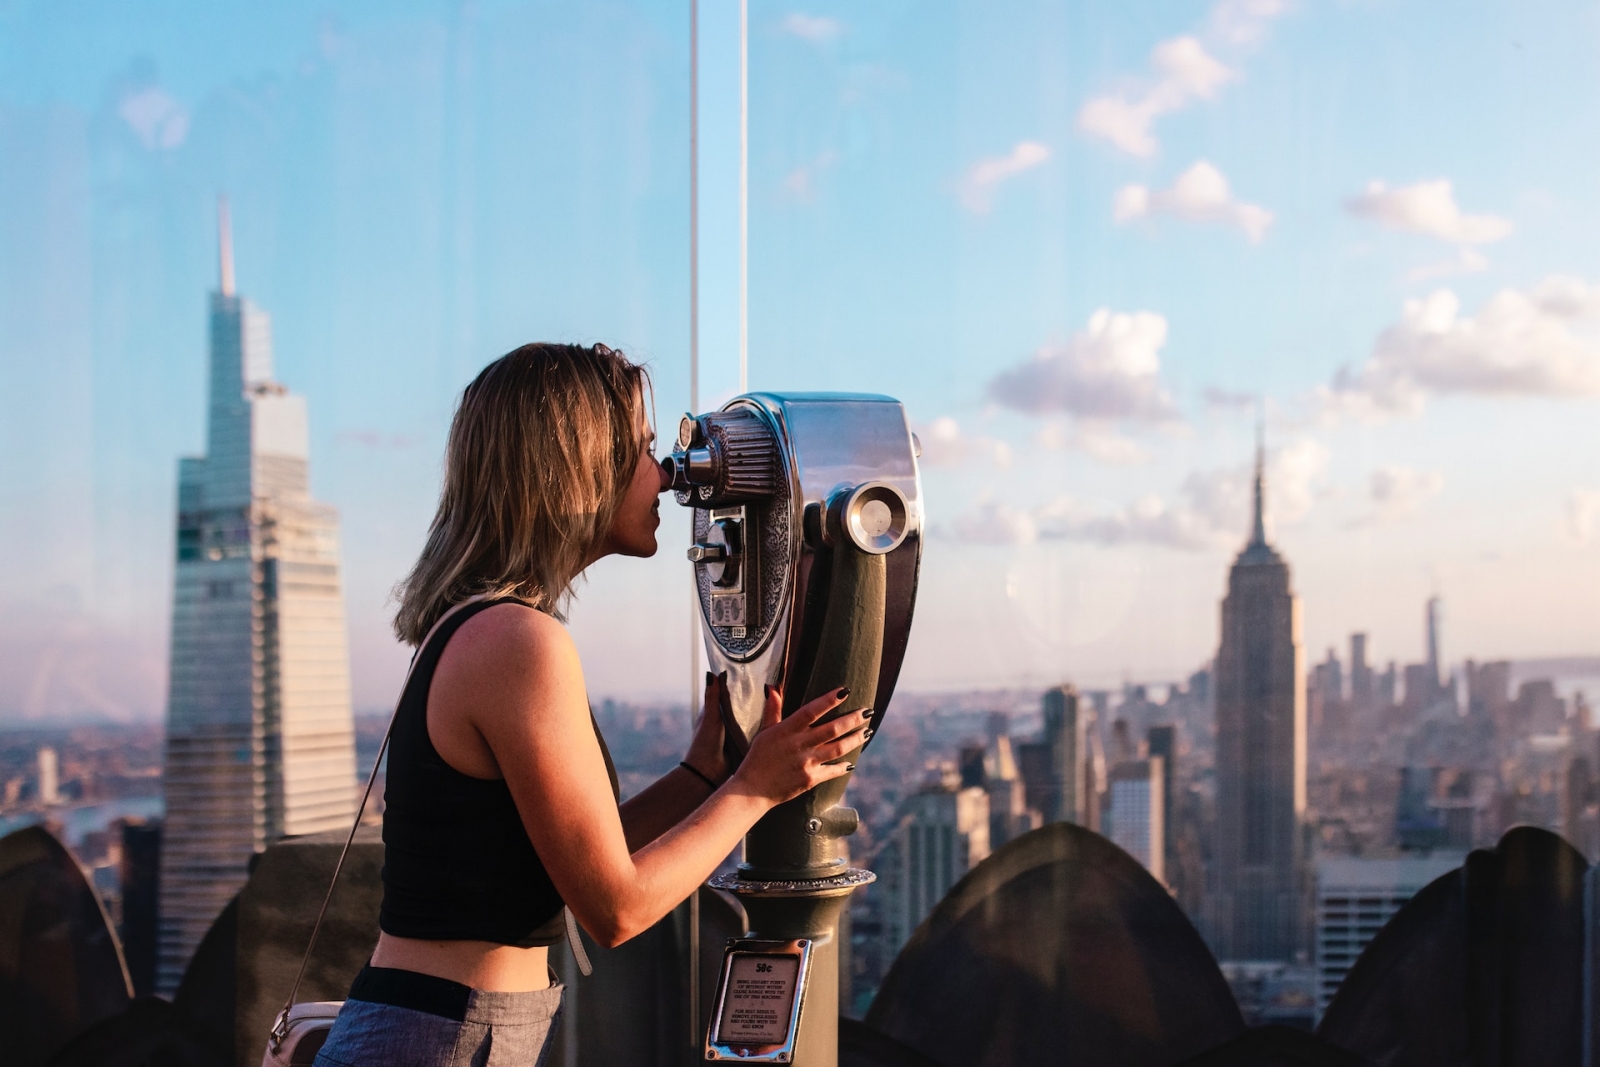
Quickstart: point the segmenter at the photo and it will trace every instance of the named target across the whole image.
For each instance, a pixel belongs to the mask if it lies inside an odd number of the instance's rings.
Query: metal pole
[[[698,197],[698,0],[690,0],[689,89],[689,412],[699,414]],[[700,904],[698,887],[689,897],[688,1024],[688,1045],[691,1063],[701,1059],[700,992]],[[689,590],[689,712],[692,730],[702,690],[699,667],[700,613],[697,577],[691,570]]]
[[[689,165],[689,411],[699,413],[699,383],[698,224],[698,0],[690,0]]]
[[[739,177],[739,392],[748,392],[748,54],[748,0],[740,0],[740,134]]]

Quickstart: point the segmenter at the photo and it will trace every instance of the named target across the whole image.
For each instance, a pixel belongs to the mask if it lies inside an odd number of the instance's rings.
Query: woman
[[[563,995],[548,966],[548,946],[563,939],[563,904],[596,942],[613,947],[649,928],[698,887],[767,810],[848,769],[833,761],[861,744],[866,710],[818,723],[849,696],[843,689],[780,719],[781,696],[769,689],[763,725],[737,769],[726,767],[716,679],[708,679],[706,702],[683,764],[619,808],[610,761],[590,714],[579,658],[560,618],[576,576],[608,554],[648,557],[657,550],[658,497],[669,485],[652,452],[644,370],[605,346],[528,345],[490,364],[465,391],[450,431],[441,501],[420,559],[400,588],[396,630],[403,641],[421,646],[396,716],[387,772],[381,937],[317,1058],[318,1065],[541,1063]]]

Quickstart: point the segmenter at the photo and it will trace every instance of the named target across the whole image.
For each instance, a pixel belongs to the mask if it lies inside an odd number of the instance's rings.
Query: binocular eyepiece
[[[737,407],[699,416],[685,414],[681,420],[674,450],[661,461],[679,505],[715,509],[770,499],[779,494],[786,467],[781,445],[772,426],[755,409]],[[817,548],[843,535],[868,554],[883,554],[898,548],[912,528],[911,506],[904,492],[888,481],[873,480],[854,486],[842,486],[825,501],[808,503],[803,521],[809,538]],[[690,561],[719,567],[718,579],[725,570],[727,561],[738,553],[737,545],[696,544],[689,550]]]
[[[779,443],[771,426],[754,409],[736,408],[698,416],[686,414],[681,421],[675,449],[663,462],[680,505],[715,508],[773,497],[784,470]]]

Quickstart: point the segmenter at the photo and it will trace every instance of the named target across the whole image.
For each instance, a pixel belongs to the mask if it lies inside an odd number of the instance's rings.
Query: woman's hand
[[[871,709],[859,709],[822,723],[818,720],[840,706],[850,695],[844,688],[808,702],[785,719],[781,713],[782,695],[768,686],[761,727],[733,778],[747,792],[765,799],[775,806],[791,799],[828,780],[850,773],[851,764],[835,761],[862,744]]]
[[[731,769],[728,764],[725,740],[726,732],[720,705],[722,690],[726,685],[725,676],[707,672],[702,713],[697,723],[684,761],[700,774],[713,783],[722,783],[728,778]]]

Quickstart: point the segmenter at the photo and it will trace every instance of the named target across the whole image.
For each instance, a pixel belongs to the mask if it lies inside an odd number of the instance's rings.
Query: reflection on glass
[[[1494,872],[1457,876],[1478,901],[1513,873],[1580,861],[1519,825],[1555,832],[1586,862],[1600,857],[1600,630],[1600,470],[1594,462],[1600,374],[1600,226],[1592,12],[1575,2],[1442,13],[1422,0],[1375,4],[1218,0],[1208,4],[834,5],[749,3],[748,371],[751,390],[879,392],[903,401],[919,440],[925,544],[915,623],[894,705],[849,791],[863,818],[848,859],[880,875],[854,902],[840,1011],[866,1019],[901,953],[964,877],[1060,821],[1101,835],[1137,858],[1217,960],[1246,1022],[1312,1026],[1331,1010],[1350,1043],[1357,1008],[1330,1009],[1368,943],[1436,878],[1497,844]],[[225,192],[234,208],[237,286],[273,310],[275,374],[310,399],[315,498],[338,506],[351,690],[364,764],[406,661],[388,634],[388,592],[421,543],[453,398],[478,366],[528,339],[602,340],[651,363],[663,441],[682,410],[713,411],[739,390],[732,6],[701,5],[700,396],[690,401],[688,6],[635,0],[599,8],[491,2],[432,6],[134,12],[97,2],[75,15],[23,4],[0,18],[0,609],[0,828],[53,821],[113,904],[119,815],[152,815],[163,763],[154,729],[169,709],[173,568],[247,551],[250,523],[174,529],[174,460],[205,449],[206,294],[216,286],[212,205]],[[663,558],[595,573],[571,614],[595,706],[632,789],[674,765],[687,732],[687,518],[664,508]],[[218,580],[183,595],[222,601],[247,587]]]

